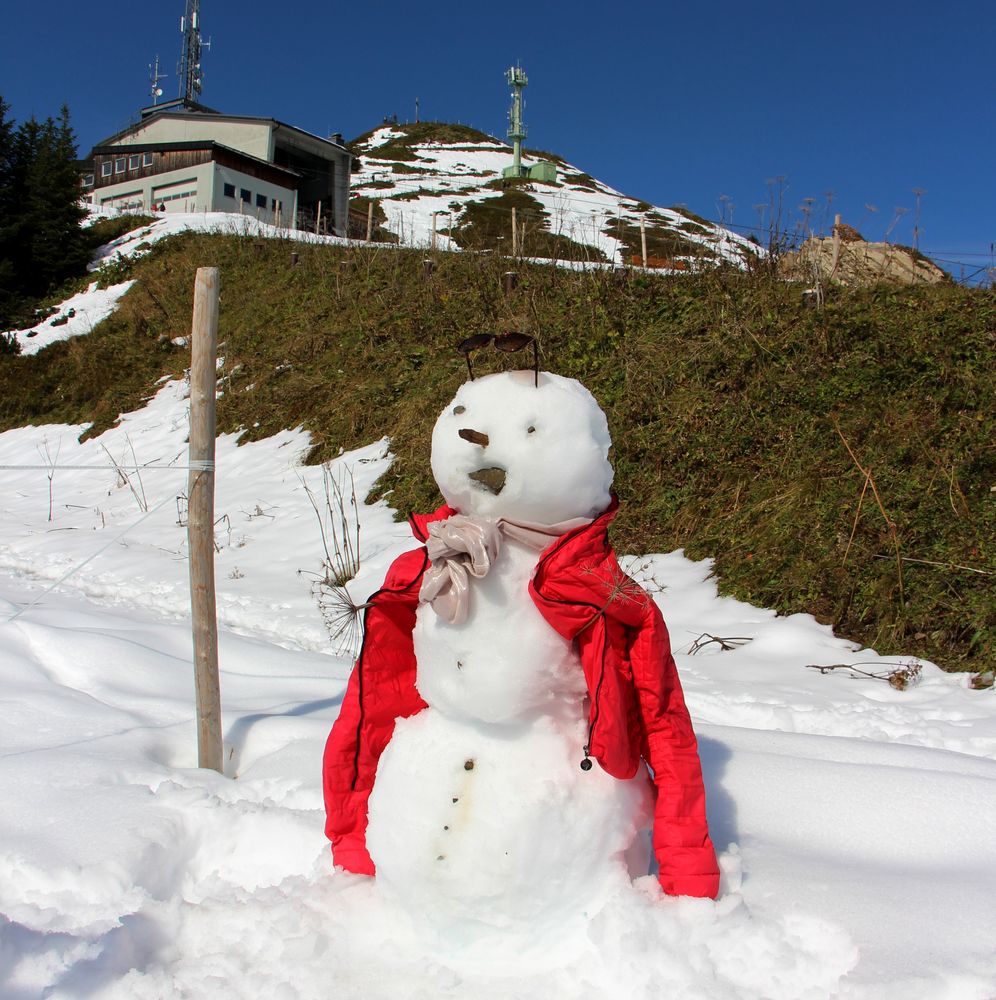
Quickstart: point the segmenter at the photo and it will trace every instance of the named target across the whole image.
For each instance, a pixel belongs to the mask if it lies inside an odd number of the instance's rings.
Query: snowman
[[[366,609],[363,645],[327,745],[323,767],[327,827],[336,866],[376,877],[378,886],[442,941],[469,947],[504,934],[520,946],[545,947],[541,929],[588,921],[631,877],[648,874],[651,843],[665,893],[715,897],[719,874],[706,823],[705,799],[697,748],[660,612],[647,594],[620,570],[606,536],[615,513],[607,420],[591,394],[577,381],[548,373],[514,371],[482,377],[464,384],[436,421],[432,437],[431,469],[446,503],[432,514],[409,521],[420,546],[399,556]]]

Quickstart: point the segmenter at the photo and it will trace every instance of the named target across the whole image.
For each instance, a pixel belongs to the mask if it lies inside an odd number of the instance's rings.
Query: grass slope
[[[510,298],[501,289],[509,258],[439,253],[431,280],[424,277],[423,253],[365,247],[337,248],[188,233],[158,245],[141,261],[118,268],[139,280],[117,312],[91,336],[59,343],[32,357],[0,357],[0,428],[52,421],[93,421],[95,433],[149,396],[162,375],[182,376],[189,353],[171,341],[188,334],[195,267],[217,264],[222,279],[219,428],[258,438],[301,423],[313,433],[315,462],[388,433],[398,459],[380,488],[402,512],[438,503],[428,464],[429,434],[436,415],[466,375],[453,344],[477,330],[520,329],[540,336],[543,367],[584,381],[606,409],[615,444],[616,487],[623,503],[614,538],[621,551],[650,552],[684,547],[692,557],[713,556],[725,590],[762,606],[813,613],[845,634],[884,653],[917,650],[949,668],[990,670],[996,650],[996,453],[996,398],[991,361],[996,333],[996,296],[955,286],[835,291],[821,312],[804,307],[799,286],[731,271],[673,277],[577,272],[519,262],[520,284]],[[482,373],[517,361],[489,351],[477,357]]]

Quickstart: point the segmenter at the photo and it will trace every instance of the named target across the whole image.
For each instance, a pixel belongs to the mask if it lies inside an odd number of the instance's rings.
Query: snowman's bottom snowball
[[[631,878],[626,865],[642,853],[645,863],[651,796],[648,776],[643,771],[630,781],[618,781],[596,767],[585,773],[579,766],[584,730],[565,732],[546,716],[517,727],[451,720],[432,708],[398,722],[392,739],[382,756],[369,803],[368,849],[376,865],[379,889],[409,911],[421,931],[455,948],[507,935],[541,947],[544,928],[584,923],[596,914],[610,894]]]

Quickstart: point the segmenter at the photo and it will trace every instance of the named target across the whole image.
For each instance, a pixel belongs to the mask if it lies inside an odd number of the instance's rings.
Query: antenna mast
[[[160,72],[160,66],[159,57],[157,53],[154,65],[150,64],[150,91],[153,105],[157,104],[158,98],[162,96],[163,92],[159,84],[166,76]]]
[[[200,0],[186,0],[186,10],[181,22],[180,28],[184,38],[179,72],[180,82],[180,95],[185,101],[196,102],[202,90],[203,74],[201,63],[202,48],[210,48],[210,40],[202,42],[200,30]]]
[[[524,104],[522,91],[529,82],[524,70],[517,66],[507,70],[506,75],[507,82],[514,88],[512,95],[512,105],[508,115],[510,125],[507,131],[507,137],[513,140],[513,166],[505,171],[507,176],[522,176],[524,172],[521,163],[521,143],[527,136],[527,130],[524,124],[522,115]]]

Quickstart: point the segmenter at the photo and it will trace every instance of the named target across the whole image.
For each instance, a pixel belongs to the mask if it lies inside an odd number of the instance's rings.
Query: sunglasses
[[[521,350],[531,343],[533,351],[534,384],[538,388],[538,351],[535,337],[518,332],[510,331],[501,334],[485,333],[475,334],[458,344],[456,350],[466,359],[470,381],[474,380],[470,355],[475,351],[491,344],[498,350],[504,353],[512,353]]]

